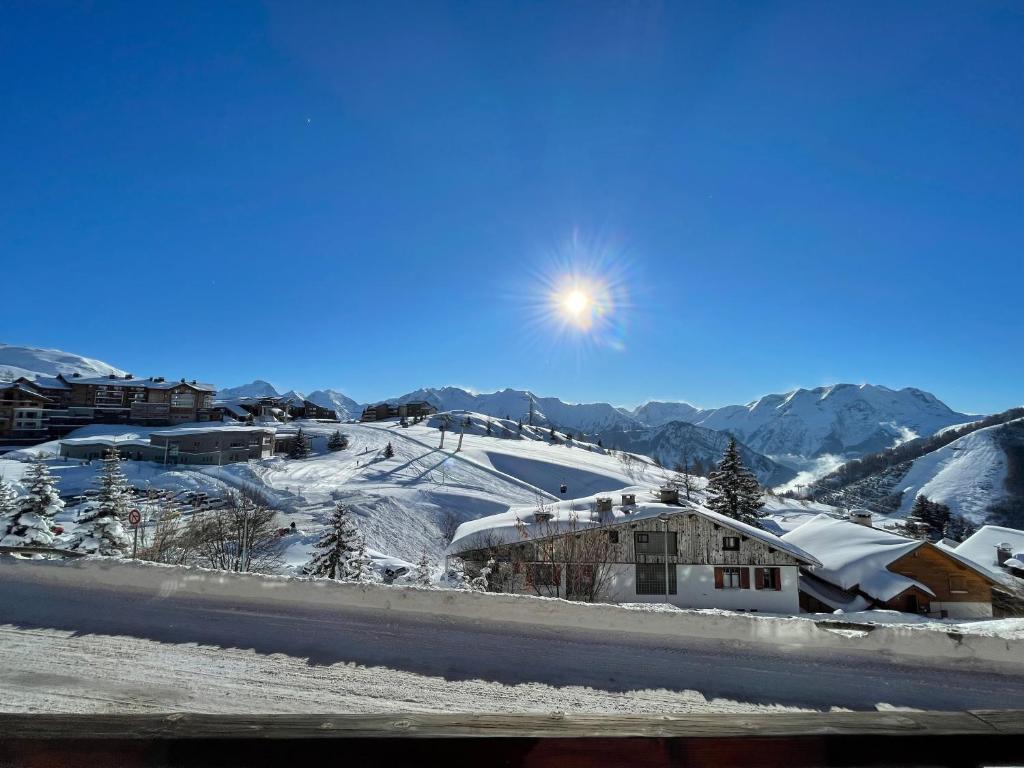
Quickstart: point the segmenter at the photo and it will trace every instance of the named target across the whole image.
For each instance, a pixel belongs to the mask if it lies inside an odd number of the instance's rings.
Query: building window
[[[723,538],[723,550],[728,551],[738,551],[740,548],[740,538],[737,536],[727,536]]]
[[[715,567],[715,589],[742,589],[749,588],[749,571],[745,568],[723,567]]]
[[[595,596],[596,566],[591,564],[569,564],[566,568],[566,593],[568,597],[584,598],[589,599]]]
[[[965,577],[959,576],[951,576],[949,579],[949,591],[952,593],[965,593],[968,591]]]
[[[619,544],[619,532],[613,530],[607,532],[608,536],[608,541],[612,544]]]
[[[755,568],[756,589],[779,591],[781,589],[781,572],[779,568]]]
[[[176,392],[171,394],[171,406],[175,408],[194,408],[196,399],[194,393],[188,392]]]
[[[636,595],[665,595],[665,565],[661,563],[652,564],[648,563],[637,563],[635,581]],[[668,565],[669,584],[668,594],[677,594],[677,588],[676,565]]]
[[[637,554],[662,555],[666,554],[665,532],[657,531],[649,532],[634,532],[634,538],[635,550]],[[667,555],[677,555],[676,533],[671,531],[668,533],[667,550]]]
[[[529,584],[535,587],[556,587],[560,586],[561,578],[560,568],[556,565],[531,563],[527,565],[526,574],[527,580]]]
[[[123,393],[120,389],[112,388],[99,387],[96,391],[94,398],[94,404],[99,407],[120,407],[123,403]]]

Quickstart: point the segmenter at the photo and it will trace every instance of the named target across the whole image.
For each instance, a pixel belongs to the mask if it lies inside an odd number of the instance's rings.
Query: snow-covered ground
[[[961,515],[982,523],[988,506],[1005,494],[1004,485],[1007,469],[1005,452],[997,443],[993,433],[1004,425],[996,425],[975,431],[915,460],[894,490],[903,493],[899,514],[906,515],[910,510],[917,496],[923,494],[931,500],[948,505],[952,513]]]
[[[117,712],[146,711],[267,712],[492,711],[665,712],[719,711],[736,713],[778,708],[826,709],[1024,707],[1023,664],[983,665],[971,657],[976,648],[1015,658],[1004,640],[962,634],[959,641],[925,628],[879,628],[872,632],[839,626],[823,629],[808,619],[773,619],[712,612],[640,610],[611,606],[585,606],[538,598],[325,583],[96,561],[60,565],[0,559],[4,587],[0,595],[0,710],[14,711]],[[915,665],[896,662],[894,637],[925,654]],[[1004,637],[1021,637],[1020,621],[1001,630]],[[941,671],[925,664],[948,654]]]
[[[500,426],[509,437],[485,436],[485,417],[473,416],[473,432],[465,434],[460,452],[457,427],[446,433],[444,447],[440,449],[440,431],[427,423],[402,427],[396,422],[345,425],[301,420],[279,428],[285,434],[300,428],[314,439],[315,455],[303,460],[289,460],[282,457],[222,466],[166,467],[158,463],[127,461],[122,465],[130,482],[139,489],[195,490],[219,498],[235,487],[259,490],[280,513],[281,527],[294,522],[300,534],[288,538],[285,560],[293,570],[303,566],[336,501],[344,501],[357,516],[359,526],[370,548],[414,562],[424,553],[438,561],[447,543],[442,534],[446,516],[451,515],[457,523],[552,498],[570,498],[642,483],[663,483],[667,473],[640,459],[626,464],[592,444],[572,442],[553,444],[532,434],[529,439],[516,439],[513,426],[492,420],[496,433]],[[73,496],[93,487],[99,461],[90,465],[53,458],[50,462],[62,496]],[[28,465],[24,460],[37,453],[58,454],[58,442],[50,442],[0,458],[0,476],[18,483]],[[143,437],[158,429],[134,426],[92,425],[73,432],[71,437],[100,436],[125,439]],[[326,452],[326,440],[337,429],[349,438],[349,448],[336,453]],[[74,515],[73,507],[57,520],[71,529]],[[387,444],[391,442],[395,456],[386,459],[383,454]]]

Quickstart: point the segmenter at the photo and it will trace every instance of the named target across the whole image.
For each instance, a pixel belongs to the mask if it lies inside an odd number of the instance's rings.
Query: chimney
[[[597,497],[596,502],[596,511],[599,513],[606,513],[612,511],[612,497]]]
[[[1012,557],[1012,545],[1009,543],[1001,543],[996,546],[997,552],[996,556],[997,558],[997,563],[1001,566]]]
[[[659,487],[658,495],[661,502],[667,504],[679,504],[679,494],[677,489],[668,486]]]
[[[622,493],[621,496],[621,502],[622,506],[630,506],[635,505],[635,494],[631,493]]]
[[[133,374],[129,373],[126,373],[123,378],[126,380],[130,380],[133,378]]]
[[[868,527],[872,527],[872,515],[871,511],[863,509],[852,509],[849,514],[849,521],[856,524]]]

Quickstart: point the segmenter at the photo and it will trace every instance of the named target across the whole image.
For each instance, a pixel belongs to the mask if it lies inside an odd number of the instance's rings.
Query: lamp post
[[[669,515],[663,512],[658,515],[658,519],[662,521],[663,525],[663,545],[664,567],[664,572],[665,594],[664,592],[665,603],[669,602],[669,577],[668,550],[667,546],[668,530],[667,524],[669,519]]]

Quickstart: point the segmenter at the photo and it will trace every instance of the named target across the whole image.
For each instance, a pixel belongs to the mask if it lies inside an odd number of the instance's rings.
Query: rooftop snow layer
[[[450,555],[480,547],[511,543],[523,540],[523,530],[532,538],[541,538],[583,528],[594,528],[655,517],[663,513],[671,515],[696,513],[722,526],[764,542],[811,566],[821,565],[817,559],[798,545],[786,541],[768,532],[738,521],[694,503],[684,502],[679,505],[663,503],[649,499],[653,489],[645,486],[626,487],[615,494],[602,493],[571,500],[544,504],[543,511],[551,515],[551,519],[538,522],[536,518],[538,506],[513,507],[506,512],[466,522],[460,525],[448,549]],[[636,505],[613,504],[612,512],[596,513],[597,496],[614,497],[623,493],[634,493],[637,499]]]
[[[821,514],[782,536],[783,540],[804,549],[821,561],[823,567],[815,571],[815,575],[846,590],[857,589],[881,601],[888,601],[914,585],[929,595],[934,594],[925,586],[909,578],[888,570],[888,565],[925,543],[887,532]]]
[[[1006,581],[1010,576],[998,565],[996,549],[1000,545],[1009,543],[1012,557],[1024,560],[1024,531],[1006,527],[987,525],[982,527],[970,537],[953,549],[943,544],[937,545],[952,554],[971,562],[999,580]]]

